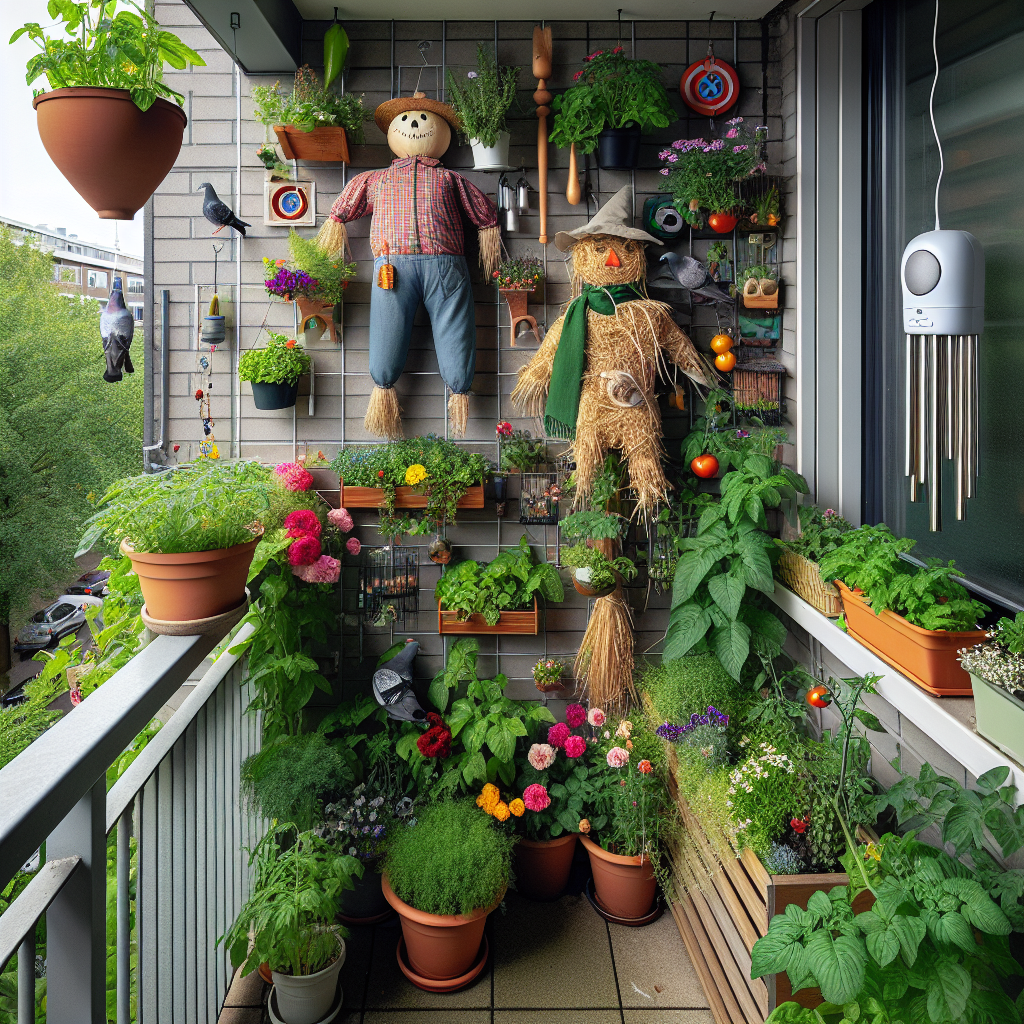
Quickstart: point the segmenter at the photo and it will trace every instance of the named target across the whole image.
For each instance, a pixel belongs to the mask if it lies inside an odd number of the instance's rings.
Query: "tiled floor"
[[[374,928],[350,929],[347,958],[341,974],[345,1005],[335,1024],[547,1024],[554,1020],[561,1024],[714,1024],[711,1013],[671,915],[667,914],[650,926],[634,929],[605,923],[581,894],[566,895],[553,904],[532,903],[510,892],[505,913],[495,912],[488,921],[487,935],[491,951],[488,967],[471,987],[450,995],[431,995],[412,986],[399,971],[395,955],[401,928],[396,918]],[[235,982],[220,1018],[221,1024],[266,1024],[265,989],[255,974]]]

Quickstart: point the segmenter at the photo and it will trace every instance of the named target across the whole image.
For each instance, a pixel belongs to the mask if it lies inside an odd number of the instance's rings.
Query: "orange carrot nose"
[[[614,249],[611,248],[608,255],[605,266],[609,267],[620,267],[621,263]]]

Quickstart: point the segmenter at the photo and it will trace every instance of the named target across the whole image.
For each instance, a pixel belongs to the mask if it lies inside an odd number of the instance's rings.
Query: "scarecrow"
[[[453,108],[417,92],[411,97],[395,98],[378,106],[374,116],[396,158],[388,168],[362,173],[352,179],[333,205],[330,215],[317,237],[322,250],[334,256],[348,244],[344,224],[371,214],[370,243],[375,258],[370,311],[370,373],[375,383],[364,422],[368,432],[384,437],[402,437],[400,410],[394,386],[405,367],[416,311],[422,301],[431,321],[439,370],[451,394],[447,411],[453,436],[464,436],[468,413],[468,393],[474,377],[476,348],[475,309],[464,248],[463,215],[479,230],[481,265],[489,279],[497,267],[500,243],[496,204],[465,177],[440,165],[439,158],[447,149],[460,122]]]
[[[649,234],[632,226],[630,187],[623,187],[585,226],[555,235],[555,246],[561,251],[572,251],[573,298],[564,314],[554,322],[533,359],[521,370],[511,400],[528,415],[543,416],[548,436],[570,439],[576,464],[577,504],[585,502],[611,448],[623,452],[640,512],[650,512],[667,497],[667,483],[661,463],[661,419],[653,388],[658,371],[668,369],[662,352],[700,386],[712,386],[714,376],[687,336],[669,316],[670,306],[647,297],[645,243],[663,244]]]

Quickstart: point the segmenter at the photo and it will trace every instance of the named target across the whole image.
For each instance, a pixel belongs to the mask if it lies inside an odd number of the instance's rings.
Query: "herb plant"
[[[548,563],[535,563],[525,533],[517,547],[501,552],[491,563],[482,564],[468,560],[448,569],[435,586],[435,599],[447,609],[457,611],[459,620],[464,621],[477,612],[489,626],[496,625],[502,611],[510,611],[527,607],[538,593],[547,600],[558,602],[564,600],[564,590],[556,569]]]
[[[496,433],[499,450],[499,468],[503,471],[515,470],[528,473],[546,460],[546,446],[543,439],[533,439],[529,431],[513,428],[510,422],[505,421],[497,424]]]
[[[339,95],[324,87],[320,78],[307,64],[296,71],[293,91],[288,94],[282,94],[279,81],[272,86],[253,86],[252,91],[256,120],[269,127],[277,125],[293,125],[306,133],[320,127],[342,127],[355,144],[364,143],[364,122],[371,119],[373,115],[363,107],[361,97],[351,93]]]
[[[315,239],[302,236],[292,229],[289,234],[289,249],[292,263],[297,271],[303,272],[316,282],[316,288],[305,297],[321,302],[334,305],[342,300],[350,279],[356,275],[357,266],[354,262],[346,264],[325,253],[316,243]]]
[[[457,77],[448,69],[448,100],[459,116],[462,134],[469,142],[478,142],[489,148],[494,147],[502,133],[507,133],[506,115],[514,100],[520,67],[499,67],[493,54],[489,48],[477,45],[477,71],[468,73],[465,78]]]
[[[801,506],[799,513],[801,532],[800,536],[792,540],[777,542],[782,546],[816,563],[839,546],[844,535],[853,529],[852,525],[831,508],[823,511],[815,505]]]
[[[559,526],[564,537],[569,540],[578,539],[615,540],[621,537],[628,523],[623,516],[615,513],[586,509],[566,515]]]
[[[589,587],[594,590],[601,590],[616,583],[616,573],[628,581],[637,576],[637,568],[629,558],[622,556],[613,559],[609,558],[596,548],[581,542],[561,550],[561,560],[564,565],[575,570],[586,569],[590,572]]]
[[[263,349],[249,349],[242,353],[239,362],[239,378],[243,381],[266,383],[293,383],[310,370],[310,358],[294,339],[289,340],[285,335],[268,332],[269,340]]]
[[[554,114],[550,139],[558,148],[567,148],[574,143],[580,153],[592,153],[597,146],[599,134],[605,129],[622,128],[635,123],[645,132],[668,126],[676,117],[662,81],[662,68],[653,62],[628,58],[620,45],[609,51],[600,50],[584,58],[584,67],[574,74],[574,84],[551,102]]]
[[[113,546],[126,539],[136,551],[167,554],[213,550],[227,548],[253,539],[260,530],[259,521],[268,508],[269,472],[257,462],[217,462],[200,460],[161,474],[146,474],[117,481],[98,501],[98,511],[89,519],[77,555],[84,554],[103,538]]]
[[[132,0],[123,1],[134,10],[117,10],[118,3],[111,0],[48,0],[47,14],[64,25],[67,38],[51,38],[38,23],[27,23],[13,33],[10,44],[26,34],[39,46],[41,52],[28,60],[26,82],[30,84],[45,75],[51,89],[88,86],[128,90],[135,104],[143,111],[148,110],[158,97],[175,100],[182,107],[185,98],[162,82],[164,62],[180,72],[190,66],[205,66],[205,61],[174,34],[164,30],[144,8]]]

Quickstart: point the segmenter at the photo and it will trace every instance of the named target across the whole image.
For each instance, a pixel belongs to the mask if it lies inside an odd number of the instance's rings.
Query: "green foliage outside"
[[[318,301],[332,305],[342,301],[349,279],[354,278],[357,271],[357,264],[353,262],[346,264],[326,253],[316,242],[315,238],[302,236],[292,229],[289,234],[289,252],[295,269],[304,272],[317,281],[317,288],[315,294],[310,296]]]
[[[581,542],[563,549],[561,553],[562,564],[574,570],[589,569],[590,577],[588,581],[579,581],[594,590],[602,590],[617,583],[615,573],[627,580],[633,579],[637,574],[637,568],[629,558],[622,556],[610,559],[600,551]]]
[[[831,509],[823,511],[815,505],[803,505],[799,510],[801,532],[800,536],[792,540],[778,541],[782,546],[816,563],[833,551],[842,543],[843,536],[853,529],[852,525]]]
[[[449,69],[448,74],[448,101],[457,112],[462,124],[462,133],[467,140],[480,142],[486,147],[494,147],[500,134],[507,132],[506,115],[514,100],[520,67],[499,67],[490,47],[477,46],[477,71],[464,78],[458,77]]]

